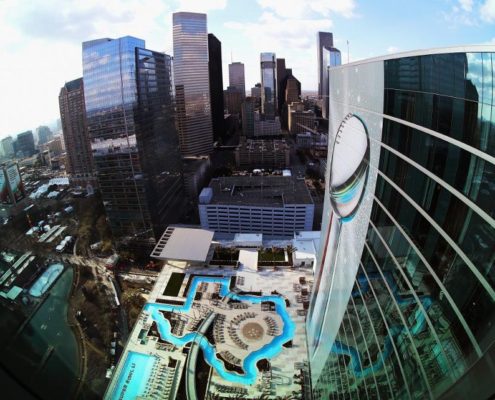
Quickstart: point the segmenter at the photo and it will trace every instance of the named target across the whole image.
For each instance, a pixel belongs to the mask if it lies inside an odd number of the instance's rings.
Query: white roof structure
[[[234,245],[239,246],[262,246],[263,239],[263,235],[260,233],[236,233],[234,239]]]
[[[293,242],[296,249],[294,253],[294,257],[299,260],[312,259],[316,258],[316,254],[317,252],[315,248],[313,240],[294,240]]]
[[[151,257],[163,260],[173,260],[195,262],[206,262],[213,237],[214,232],[208,230],[192,228],[174,227],[168,227],[151,253]]]

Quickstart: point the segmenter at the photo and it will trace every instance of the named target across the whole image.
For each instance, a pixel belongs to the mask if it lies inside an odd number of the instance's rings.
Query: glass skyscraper
[[[234,88],[242,93],[242,96],[244,99],[246,90],[245,87],[245,75],[244,64],[240,62],[232,62],[229,66],[229,86]]]
[[[185,157],[210,154],[213,149],[213,138],[209,83],[207,18],[206,14],[185,12],[173,13],[174,80],[176,92],[177,114],[177,121],[180,143],[181,154]]]
[[[318,95],[320,98],[324,95],[323,91],[324,86],[323,79],[327,69],[328,63],[324,63],[324,49],[329,49],[333,47],[333,34],[330,32],[317,32],[317,43],[318,81]]]
[[[261,104],[262,114],[269,118],[273,119],[275,116],[277,104],[276,94],[277,90],[276,71],[276,58],[275,53],[261,53],[260,57],[261,69]]]
[[[495,54],[492,46],[472,46],[383,57],[350,64],[330,70],[329,154],[321,246],[307,325],[308,341],[314,399],[367,399],[488,398],[494,393],[495,359],[495,202],[495,102],[494,94]]]
[[[321,94],[323,102],[322,109],[322,117],[328,120],[329,116],[329,77],[328,68],[337,66],[341,65],[341,52],[337,49],[333,47],[323,47],[321,51],[322,51],[322,81]]]
[[[125,243],[131,240],[145,245],[152,244],[168,224],[175,222],[181,216],[182,178],[177,133],[175,127],[171,67],[171,56],[145,49],[145,41],[129,36],[117,39],[100,39],[83,43],[83,73],[87,118],[92,150],[97,172],[98,182],[113,234]]]

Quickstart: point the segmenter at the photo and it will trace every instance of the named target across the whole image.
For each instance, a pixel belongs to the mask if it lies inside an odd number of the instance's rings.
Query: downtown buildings
[[[83,67],[84,93],[88,127],[99,186],[113,235],[125,244],[131,240],[146,246],[152,245],[168,224],[175,222],[181,216],[183,192],[182,177],[177,135],[175,127],[171,63],[171,56],[146,49],[144,40],[127,36],[117,39],[99,39],[83,43]]]
[[[243,98],[245,97],[245,75],[244,64],[240,62],[232,62],[229,66],[229,86],[235,89],[241,93]]]
[[[66,149],[67,161],[66,168],[71,177],[71,182],[79,186],[95,185],[94,170],[94,164],[89,135],[87,127],[83,79],[80,78],[66,83],[60,90],[59,99],[60,114],[64,140]]]
[[[495,290],[493,249],[495,244],[494,189],[495,143],[493,139],[494,73],[495,55],[491,46],[472,46],[403,54],[358,62],[330,70],[329,164],[319,261],[315,273],[314,293],[307,323],[308,341],[314,399],[343,398],[488,398],[493,394],[495,321]]]
[[[216,37],[216,36],[210,33],[208,36],[208,62],[209,82],[211,106],[211,115],[214,140],[216,141],[225,135],[224,112],[223,78],[222,71],[222,63],[221,42]]]
[[[194,157],[200,155],[210,154],[213,149],[213,137],[211,113],[209,78],[208,61],[209,63],[207,24],[207,14],[184,12],[173,13],[173,23],[174,75],[177,111],[177,125],[179,134],[180,150],[183,157]]]

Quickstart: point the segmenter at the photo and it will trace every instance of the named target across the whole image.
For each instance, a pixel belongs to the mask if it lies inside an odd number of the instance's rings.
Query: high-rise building
[[[243,101],[243,96],[241,92],[236,88],[229,86],[224,92],[225,107],[230,114],[240,114],[241,110],[241,105]]]
[[[242,93],[242,97],[244,98],[246,89],[245,88],[245,77],[244,64],[240,62],[234,62],[229,65],[229,86],[234,88]]]
[[[387,56],[330,69],[329,156],[320,252],[307,322],[308,340],[314,399],[375,398],[415,399],[490,398],[494,393],[495,294],[494,265],[495,228],[494,185],[495,149],[493,107],[495,53],[493,46],[471,46]]]
[[[256,99],[252,97],[246,97],[244,102],[242,103],[241,108],[242,126],[243,136],[248,137],[254,137],[254,119],[255,103]]]
[[[23,182],[18,165],[17,163],[6,164],[0,165],[0,206],[7,205],[11,206],[16,204],[22,200],[26,195]]]
[[[86,120],[83,79],[79,78],[66,83],[61,89],[59,96],[59,102],[61,121],[67,156],[67,162],[66,167],[71,176],[71,181],[78,186],[94,185],[95,181],[94,172],[94,165],[93,158]]]
[[[21,133],[17,135],[17,151],[23,153],[21,154],[25,157],[31,157],[35,152],[34,136],[32,131],[30,130]]]
[[[264,116],[272,119],[275,117],[277,106],[276,91],[277,93],[276,58],[275,53],[261,53],[260,57],[261,73],[261,111]]]
[[[39,126],[37,129],[38,141],[38,145],[42,145],[47,142],[51,140],[53,138],[53,134],[49,127],[47,126]]]
[[[209,75],[212,125],[213,133],[215,141],[224,136],[225,132],[224,119],[224,104],[223,85],[222,62],[221,43],[211,32],[208,36],[208,58],[209,56],[208,67]]]
[[[186,12],[173,13],[174,78],[176,89],[177,117],[181,154],[185,157],[209,154],[213,148],[213,137],[210,98],[208,63],[208,47],[207,18],[206,14]]]
[[[8,158],[8,157],[12,157],[15,154],[14,149],[13,142],[13,138],[10,136],[9,136],[2,139],[1,144],[3,151],[4,156]]]
[[[326,74],[328,64],[324,65],[324,56],[323,49],[329,49],[333,47],[333,34],[329,32],[317,32],[317,43],[318,81],[318,96],[320,99],[324,95],[323,91],[324,85],[324,74]]]
[[[251,96],[255,101],[255,108],[260,108],[261,106],[261,83],[257,83],[254,87],[251,88]]]
[[[286,68],[285,59],[283,58],[276,58],[276,68],[277,90],[277,112],[279,116],[282,112],[283,105],[285,101],[285,80],[290,70]]]
[[[323,68],[322,81],[322,116],[325,120],[329,118],[329,77],[328,68],[337,66],[341,65],[341,54],[339,50],[333,47],[328,48],[324,47],[322,50],[323,59],[323,63],[322,68]]]
[[[175,128],[171,64],[171,57],[166,54],[145,49],[145,41],[127,36],[117,39],[100,39],[83,43],[83,70],[84,92],[88,128],[98,181],[113,234],[123,242],[130,241],[146,246],[153,243],[155,237],[159,237],[168,224],[176,222],[181,214],[181,205],[183,198],[181,168],[177,133]]]

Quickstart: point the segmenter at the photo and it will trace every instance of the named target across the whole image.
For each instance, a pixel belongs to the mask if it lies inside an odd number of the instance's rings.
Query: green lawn
[[[277,262],[281,262],[285,261],[285,253],[283,249],[282,249],[277,248],[272,251],[272,249],[268,249],[260,250],[258,260],[261,261]]]

